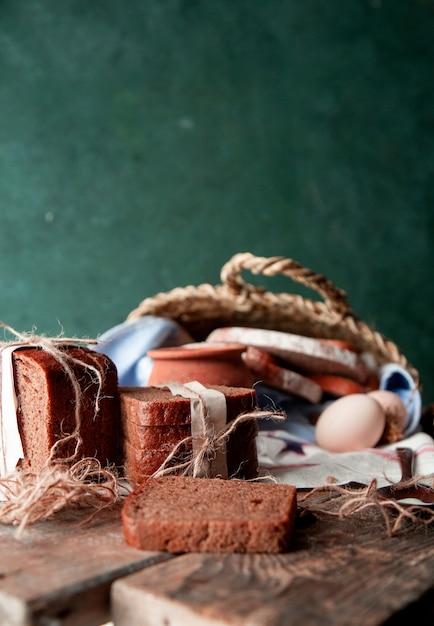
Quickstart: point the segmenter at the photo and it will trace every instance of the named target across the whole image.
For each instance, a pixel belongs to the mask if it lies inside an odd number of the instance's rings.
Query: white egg
[[[368,393],[368,395],[376,400],[383,408],[387,418],[392,419],[396,425],[402,429],[404,429],[407,423],[407,410],[404,403],[397,393],[386,390],[376,390]]]
[[[379,441],[385,428],[386,420],[384,409],[375,399],[364,393],[358,393],[339,398],[325,408],[318,419],[316,426],[316,441],[319,446],[331,452],[347,452],[356,451],[375,446]]]

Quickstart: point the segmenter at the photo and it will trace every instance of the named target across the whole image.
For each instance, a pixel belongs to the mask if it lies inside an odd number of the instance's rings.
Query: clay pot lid
[[[196,342],[172,347],[152,349],[147,352],[147,356],[155,360],[162,359],[224,359],[239,358],[246,349],[245,345],[233,342],[217,342],[212,344],[205,342]]]

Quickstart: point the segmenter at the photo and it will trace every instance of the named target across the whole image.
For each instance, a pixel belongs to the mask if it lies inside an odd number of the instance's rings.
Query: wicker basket
[[[346,293],[335,286],[322,275],[305,268],[296,261],[282,257],[258,257],[250,253],[239,253],[232,257],[221,269],[221,285],[214,286],[207,284],[179,288],[144,299],[128,316],[129,321],[149,314],[173,319],[183,326],[196,341],[202,341],[213,329],[224,326],[244,326],[271,329],[314,337],[337,339],[349,342],[356,348],[373,356],[380,365],[389,362],[397,363],[408,369],[418,385],[419,377],[417,370],[409,363],[396,344],[361,320],[350,307]],[[270,276],[281,274],[316,291],[324,301],[311,300],[301,296],[287,293],[273,293],[245,282],[241,276],[242,270],[249,270],[252,274]]]

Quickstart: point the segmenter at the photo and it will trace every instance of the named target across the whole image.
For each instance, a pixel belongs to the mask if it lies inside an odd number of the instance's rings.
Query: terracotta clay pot
[[[253,376],[245,364],[241,356],[245,349],[242,344],[230,343],[226,344],[199,342],[176,347],[162,348],[149,350],[147,354],[153,361],[153,366],[148,383],[150,386],[173,382],[185,383],[195,380],[203,384],[245,387],[251,387],[254,382]]]

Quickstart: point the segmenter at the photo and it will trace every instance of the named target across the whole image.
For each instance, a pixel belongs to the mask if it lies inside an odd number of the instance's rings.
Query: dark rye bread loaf
[[[75,426],[75,396],[71,380],[54,357],[40,349],[28,348],[13,351],[13,372],[19,408],[17,413],[18,425],[25,456],[23,464],[36,471],[40,470],[45,463],[55,442],[65,434],[73,433]],[[103,466],[120,461],[117,449],[119,434],[119,405],[118,382],[116,367],[108,357],[83,347],[61,348],[72,358],[68,361],[79,384],[82,393],[80,412],[82,445],[79,449],[77,458],[92,457],[99,459]],[[95,404],[98,388],[98,382],[95,374],[74,359],[97,368],[102,376],[99,411],[95,414]],[[64,458],[74,453],[74,441],[69,446],[65,445],[59,451]]]
[[[124,461],[127,476],[137,483],[156,472],[171,450],[183,439],[191,435],[191,423],[190,400],[180,395],[173,395],[167,387],[120,387],[120,408]],[[258,471],[256,440],[258,429],[255,419],[239,424],[227,441],[227,461],[229,476],[236,476],[240,478],[256,478]],[[227,409],[227,422],[231,421],[241,414],[253,411],[257,406],[256,392],[252,389],[235,387],[213,386],[213,388],[225,394]]]
[[[269,484],[244,481],[196,478],[176,476],[167,476],[148,480],[127,497],[122,513],[123,530],[127,543],[138,549],[156,551],[166,550],[173,553],[202,552],[229,553],[233,552],[272,553],[284,552],[289,548],[297,510],[296,488],[288,484]]]

